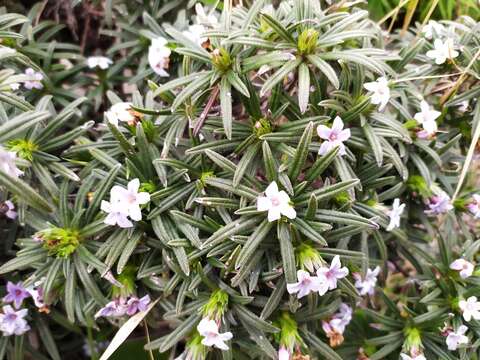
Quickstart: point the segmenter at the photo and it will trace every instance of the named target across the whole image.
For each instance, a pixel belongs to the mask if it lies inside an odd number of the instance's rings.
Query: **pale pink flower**
[[[319,155],[324,155],[334,148],[338,146],[339,148],[339,155],[342,156],[346,153],[344,144],[342,143],[350,138],[351,134],[350,129],[344,129],[344,124],[341,118],[338,115],[334,120],[331,128],[324,125],[319,125],[317,128],[317,132],[320,138],[324,140],[321,145],[319,151]]]
[[[219,333],[219,327],[215,321],[207,318],[203,318],[197,326],[197,330],[202,337],[202,344],[209,347],[216,347],[224,351],[229,349],[225,342],[233,338],[233,334],[231,332]]]
[[[477,297],[473,296],[471,296],[466,300],[460,300],[459,303],[459,308],[461,309],[464,320],[468,322],[473,318],[476,320],[480,320],[480,302],[477,301]]]
[[[318,277],[312,276],[307,272],[303,270],[297,270],[297,278],[298,282],[294,283],[287,284],[287,290],[289,294],[293,294],[297,293],[297,298],[301,298],[307,295],[312,292],[318,291],[320,285]]]
[[[377,81],[365,83],[364,86],[365,89],[374,93],[370,97],[371,103],[375,105],[379,105],[378,111],[383,111],[389,101],[390,97],[390,90],[387,78],[381,77],[376,80]]]
[[[319,291],[319,293],[322,297],[328,290],[332,290],[337,288],[337,280],[344,278],[348,275],[349,271],[346,267],[342,267],[339,256],[337,254],[333,259],[329,268],[327,267],[320,267],[317,271],[317,276],[321,284]]]
[[[459,271],[459,274],[462,279],[465,279],[471,276],[472,276],[474,269],[474,264],[464,259],[460,258],[452,262],[449,267],[453,270]]]
[[[364,280],[359,273],[354,273],[353,275],[356,280],[355,286],[359,291],[361,296],[368,295],[373,295],[374,291],[377,281],[377,277],[380,271],[380,267],[378,265],[374,270],[368,269]]]
[[[473,194],[472,196],[472,200],[467,206],[468,210],[474,215],[474,218],[480,218],[480,195],[478,194]]]
[[[457,331],[451,331],[448,335],[446,339],[446,343],[449,350],[453,351],[457,350],[458,346],[464,344],[468,344],[469,341],[467,335],[463,335],[468,331],[468,327],[464,325],[462,325],[458,327]]]
[[[290,203],[290,199],[288,195],[285,191],[279,191],[278,186],[274,180],[265,190],[265,196],[261,196],[257,198],[257,211],[268,211],[268,221],[271,222],[280,219],[282,214],[283,215],[291,219],[296,218],[296,211]]]

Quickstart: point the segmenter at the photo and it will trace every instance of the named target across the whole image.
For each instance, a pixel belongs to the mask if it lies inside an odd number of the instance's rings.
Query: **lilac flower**
[[[291,353],[290,352],[285,346],[281,346],[279,349],[278,354],[278,360],[289,360],[290,358]]]
[[[28,313],[28,309],[21,309],[16,311],[9,305],[3,307],[3,313],[0,313],[0,331],[2,331],[4,336],[8,336],[15,335],[19,336],[31,329],[27,322],[24,318]]]
[[[480,195],[478,194],[473,194],[472,197],[472,202],[470,202],[467,206],[468,210],[474,215],[474,218],[480,218]]]
[[[2,213],[8,218],[12,220],[15,220],[17,216],[17,212],[15,211],[15,207],[12,201],[8,200],[6,200],[0,207],[0,213]]]
[[[197,326],[197,330],[203,338],[201,342],[204,346],[212,347],[214,346],[224,351],[229,349],[225,341],[232,339],[233,335],[231,332],[220,333],[218,324],[213,320],[207,318],[203,318]]]
[[[307,295],[313,291],[318,291],[320,285],[319,278],[315,276],[312,276],[307,272],[303,270],[297,270],[297,276],[298,282],[294,283],[287,284],[287,290],[289,294],[297,293],[297,298],[301,298]]]
[[[346,154],[345,147],[343,142],[349,139],[351,135],[350,129],[344,129],[344,124],[341,118],[338,115],[334,120],[331,128],[324,125],[319,125],[317,128],[317,132],[320,138],[325,140],[321,145],[319,151],[319,155],[324,155],[334,148],[338,146],[339,148],[339,155],[342,156]]]
[[[150,194],[146,192],[139,192],[140,182],[138,178],[130,181],[128,184],[127,188],[122,187],[117,185],[113,186],[110,193],[111,201],[114,203],[121,203],[121,208],[125,208],[125,213],[127,213],[132,220],[136,221],[140,221],[142,218],[140,206],[146,204],[150,201]]]
[[[458,346],[462,344],[467,344],[468,342],[468,337],[464,334],[468,331],[468,327],[464,325],[460,325],[456,331],[451,331],[448,335],[446,339],[446,343],[449,350],[453,351],[457,350]]]
[[[340,306],[339,312],[334,314],[330,321],[323,326],[326,328],[332,330],[339,334],[343,334],[347,325],[349,324],[352,318],[352,308],[343,302]]]
[[[43,80],[43,76],[40,72],[36,72],[31,68],[27,68],[25,71],[25,75],[29,76],[29,80],[25,80],[24,83],[25,88],[29,89],[30,90],[34,88],[37,89],[42,89],[43,87],[42,83],[40,82]]]
[[[431,198],[428,204],[429,208],[430,209],[425,211],[426,214],[439,214],[447,212],[453,208],[450,197],[445,192],[441,191],[439,193]]]
[[[296,216],[296,211],[290,203],[290,199],[288,195],[285,191],[279,191],[278,186],[274,180],[266,189],[265,192],[265,196],[258,197],[257,202],[257,211],[268,211],[268,221],[271,222],[280,219],[282,214],[283,215],[293,220]]]
[[[127,306],[124,299],[119,298],[112,301],[108,303],[95,314],[95,318],[102,317],[120,317],[126,314],[127,308]]]
[[[464,259],[460,258],[452,262],[449,267],[453,270],[459,271],[459,274],[462,279],[465,279],[469,277],[473,274],[474,268],[474,264],[471,263]]]
[[[149,295],[146,295],[140,299],[136,297],[131,297],[127,302],[127,309],[126,311],[127,315],[131,316],[135,314],[137,312],[145,311],[150,303],[150,299]]]
[[[368,295],[373,295],[374,291],[377,281],[377,277],[380,271],[380,267],[378,266],[373,270],[367,268],[367,274],[363,280],[359,273],[354,273],[353,275],[356,280],[355,286],[359,291],[361,296]]]
[[[346,267],[341,267],[340,257],[337,254],[333,259],[329,268],[327,267],[321,267],[317,270],[317,274],[319,281],[321,285],[318,291],[321,296],[325,294],[328,290],[332,290],[337,288],[337,280],[341,279],[347,276],[349,272]]]
[[[20,308],[24,299],[29,297],[30,295],[27,290],[23,287],[21,282],[15,284],[9,281],[7,283],[7,294],[3,299],[4,303],[9,303],[13,302],[16,309]]]
[[[20,176],[24,174],[24,172],[18,169],[15,163],[16,157],[17,157],[15,152],[7,151],[1,146],[0,147],[0,171],[4,172],[8,175],[14,178],[18,178]]]

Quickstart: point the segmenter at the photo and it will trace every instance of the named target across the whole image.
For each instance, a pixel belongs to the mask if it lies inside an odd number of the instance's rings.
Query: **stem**
[[[377,24],[380,25],[382,24],[392,16],[396,14],[399,10],[401,8],[411,0],[403,0],[398,6],[393,9],[382,18]]]
[[[146,320],[144,318],[143,323],[144,327],[146,336],[147,338],[147,344],[151,343],[150,342],[150,339],[148,327]],[[150,360],[155,360],[152,350],[151,349],[148,351]]]
[[[441,75],[421,76],[408,78],[393,80],[393,83],[397,83],[415,80],[430,79],[439,78],[452,77],[450,76],[462,75],[462,72],[458,72],[456,73]]]
[[[98,356],[95,348],[93,336],[92,329],[89,325],[87,328],[87,338],[88,346],[90,349],[91,355],[91,359],[93,360],[97,360],[98,358]]]

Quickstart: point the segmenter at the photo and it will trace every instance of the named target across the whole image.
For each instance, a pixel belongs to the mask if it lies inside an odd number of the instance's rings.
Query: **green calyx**
[[[303,55],[307,55],[312,54],[315,52],[319,35],[318,31],[317,31],[313,29],[306,29],[299,35],[298,40],[297,47],[299,54]]]
[[[39,240],[43,243],[43,247],[48,250],[49,254],[61,258],[66,258],[75,252],[80,243],[80,236],[78,230],[74,229],[66,229],[57,227],[53,227],[48,229],[42,230],[35,234],[35,238]]]
[[[308,243],[304,242],[296,247],[296,259],[298,263],[299,267],[304,268],[312,272],[316,269],[322,266],[323,261],[318,251],[312,246]]]
[[[298,332],[298,327],[296,321],[291,317],[290,313],[286,312],[282,312],[279,318],[275,321],[275,325],[280,328],[280,332],[274,335],[278,343],[282,346],[282,345],[291,350],[297,345],[304,344]]]
[[[219,49],[215,49],[212,53],[212,61],[215,68],[221,72],[225,72],[229,70],[231,68],[232,64],[232,60],[229,53],[223,48],[217,48]]]
[[[258,138],[262,137],[261,136],[272,132],[272,125],[268,119],[264,118],[261,118],[255,122],[253,126],[253,132],[256,136]]]
[[[33,160],[33,154],[37,149],[38,151],[38,145],[29,140],[23,139],[15,139],[17,140],[12,140],[8,142],[8,146],[11,151],[16,152],[19,157],[26,160],[31,161]]]
[[[228,294],[222,290],[218,289],[213,292],[208,301],[201,309],[202,315],[210,319],[220,319],[223,315],[227,309],[229,300]]]

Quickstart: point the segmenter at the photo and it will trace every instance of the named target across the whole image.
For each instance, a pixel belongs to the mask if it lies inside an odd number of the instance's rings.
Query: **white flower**
[[[389,213],[390,222],[386,230],[389,231],[393,230],[395,228],[400,227],[400,219],[405,207],[405,204],[400,204],[400,200],[401,199],[398,198],[394,199],[394,200],[392,208]]]
[[[353,274],[354,278],[356,279],[355,286],[359,291],[361,296],[368,295],[373,295],[374,291],[377,281],[377,277],[380,271],[380,267],[378,266],[373,270],[367,268],[367,273],[363,281],[360,274],[356,273]]]
[[[454,42],[452,38],[448,38],[443,42],[439,39],[434,40],[434,49],[427,52],[426,55],[428,57],[435,60],[435,63],[439,65],[444,63],[447,59],[451,60],[455,58],[459,55],[459,52],[454,49]]]
[[[459,274],[462,279],[465,279],[469,277],[473,274],[474,269],[474,265],[471,263],[465,260],[466,259],[459,258],[452,262],[449,267],[453,270],[459,271]]]
[[[170,48],[167,47],[168,40],[162,37],[157,37],[159,38],[152,39],[148,54],[148,60],[151,67],[155,72],[157,74],[162,77],[168,77],[169,73],[164,69],[167,69],[169,65],[169,59],[171,52]]]
[[[36,72],[31,68],[27,68],[25,71],[25,76],[26,74],[29,78],[30,79],[24,81],[24,84],[25,88],[30,89],[30,90],[34,88],[37,89],[42,89],[43,87],[42,83],[40,82],[43,80],[43,76],[40,72]]]
[[[297,293],[297,298],[301,298],[307,295],[311,292],[318,291],[320,285],[318,277],[312,276],[307,272],[303,270],[298,270],[297,275],[298,283],[293,283],[287,284],[287,290],[289,294],[293,294]]]
[[[105,115],[108,121],[113,125],[117,127],[119,121],[123,122],[132,123],[136,120],[135,116],[131,110],[132,103],[128,102],[118,102],[111,106],[110,110],[105,112]]]
[[[87,66],[92,69],[96,67],[98,67],[103,70],[108,69],[109,66],[113,63],[112,60],[106,57],[102,56],[92,56],[87,58]]]
[[[146,204],[150,201],[150,197],[149,193],[145,192],[138,192],[140,185],[139,179],[132,179],[128,184],[127,189],[121,186],[117,185],[113,186],[110,194],[112,203],[120,203],[125,210],[125,212],[132,220],[136,221],[140,221],[142,218],[140,206]]]
[[[459,108],[459,111],[463,113],[467,111],[468,111],[469,107],[469,100],[463,100],[460,104],[458,110]]]
[[[18,169],[15,163],[16,158],[16,154],[15,152],[7,151],[1,146],[0,147],[0,171],[4,172],[8,175],[14,178],[18,178],[20,176],[24,174],[24,172]]]
[[[101,210],[109,214],[105,219],[103,223],[113,226],[117,225],[122,228],[128,228],[133,227],[133,223],[128,219],[128,215],[120,202],[109,202],[102,199],[101,206]]]
[[[476,320],[480,320],[480,302],[477,301],[477,297],[475,296],[471,296],[466,300],[460,300],[459,302],[459,306],[462,311],[463,317],[465,321],[469,322],[472,318],[472,317]]]
[[[331,128],[324,125],[319,125],[317,128],[317,132],[320,138],[326,140],[322,142],[319,151],[319,155],[323,155],[327,153],[334,148],[338,146],[339,148],[339,155],[342,156],[346,154],[345,147],[343,142],[349,139],[351,135],[350,129],[344,129],[344,124],[341,118],[338,115],[334,120]]]
[[[337,288],[337,280],[343,278],[347,276],[349,272],[346,267],[341,267],[340,257],[337,254],[333,259],[329,268],[325,267],[317,268],[317,276],[319,279],[321,285],[318,291],[321,296],[325,294],[328,290],[332,290]]]
[[[441,115],[441,112],[437,111],[430,107],[428,103],[423,99],[420,104],[421,111],[415,114],[414,118],[418,123],[422,125],[424,130],[417,133],[418,138],[427,138],[435,135],[438,129],[437,124],[435,120]]]
[[[427,360],[425,356],[422,354],[410,356],[406,354],[402,353],[400,355],[402,360]]]
[[[211,13],[207,14],[204,9],[201,3],[196,3],[195,8],[196,13],[197,17],[196,19],[197,23],[202,25],[214,27],[218,24],[218,20],[213,11]]]
[[[425,38],[430,39],[432,39],[435,35],[439,36],[445,33],[445,27],[441,24],[436,21],[432,20],[431,20],[422,28],[422,32]]]
[[[10,89],[14,91],[18,90],[20,87],[20,83],[16,83],[18,82],[14,83],[11,83],[10,85]]]
[[[286,347],[282,346],[279,348],[278,355],[278,360],[289,360],[290,358],[290,352]]]
[[[189,25],[188,30],[184,30],[182,33],[191,41],[199,45],[200,46],[205,42],[209,39],[208,38],[201,35],[205,32],[205,27],[202,25],[196,24],[194,25]]]
[[[425,213],[430,214],[439,214],[447,212],[453,208],[450,197],[445,192],[441,191],[436,195],[429,199],[428,207],[429,205],[429,210],[425,210]]]
[[[373,93],[370,98],[371,98],[371,103],[375,105],[380,105],[378,109],[379,111],[383,111],[387,104],[390,98],[390,90],[387,78],[381,77],[374,82],[365,83],[364,86],[365,89]]]
[[[291,219],[296,218],[296,212],[294,208],[290,204],[290,199],[288,195],[285,191],[279,191],[276,182],[274,181],[266,188],[265,192],[265,196],[258,197],[257,202],[257,211],[268,211],[268,221],[271,222],[280,219],[282,214],[283,215]]]
[[[211,347],[214,346],[222,350],[228,350],[229,348],[225,342],[233,338],[232,332],[219,333],[219,328],[216,322],[207,318],[203,318],[197,326],[197,330],[203,338],[201,342],[203,345]]]
[[[468,210],[474,215],[474,218],[480,218],[480,195],[478,194],[473,194],[472,197],[472,202],[470,202],[467,206]]]
[[[463,325],[459,326],[456,332],[453,331],[449,333],[446,339],[446,343],[449,350],[453,351],[457,350],[458,346],[462,344],[467,344],[468,342],[468,337],[464,335],[467,331],[468,330],[467,326]]]

